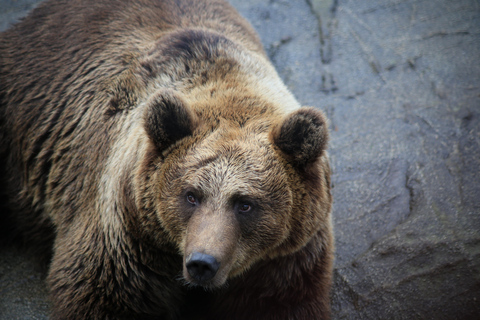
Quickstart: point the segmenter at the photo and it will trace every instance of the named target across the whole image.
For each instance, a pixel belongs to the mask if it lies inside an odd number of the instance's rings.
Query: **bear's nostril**
[[[218,271],[220,264],[214,257],[210,255],[197,252],[195,252],[186,260],[186,267],[189,274],[193,279],[199,282],[204,282],[212,279]]]

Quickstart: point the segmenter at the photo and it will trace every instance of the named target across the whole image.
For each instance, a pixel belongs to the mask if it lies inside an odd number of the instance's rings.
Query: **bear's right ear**
[[[182,97],[179,94],[172,90],[165,89],[155,94],[147,103],[147,109],[144,117],[145,125],[145,129],[147,133],[152,140],[159,151],[163,151],[176,142],[181,139],[192,134],[196,127],[198,122],[196,117]]]
[[[314,108],[303,107],[286,116],[281,123],[276,126],[272,131],[271,136],[274,144],[285,154],[292,164],[298,167],[304,167],[310,163],[315,162],[326,151],[329,136],[327,126],[326,119],[324,115],[321,111]]]

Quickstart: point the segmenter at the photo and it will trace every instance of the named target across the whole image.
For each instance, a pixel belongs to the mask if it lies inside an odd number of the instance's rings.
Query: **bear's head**
[[[261,259],[271,259],[294,252],[306,244],[326,224],[331,204],[328,164],[325,151],[328,138],[325,118],[321,112],[312,108],[301,108],[285,116],[278,113],[263,114],[245,121],[236,121],[219,115],[214,122],[210,122],[196,111],[179,93],[171,90],[164,90],[148,102],[145,118],[145,127],[156,155],[150,179],[155,190],[155,214],[163,231],[183,256],[183,277],[189,283],[206,287],[217,287],[223,285],[229,278],[242,274]]]

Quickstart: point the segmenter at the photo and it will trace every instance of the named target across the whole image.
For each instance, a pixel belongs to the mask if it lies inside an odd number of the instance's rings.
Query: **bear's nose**
[[[189,256],[186,262],[186,267],[188,272],[192,278],[198,282],[204,282],[212,279],[218,271],[220,264],[214,257],[210,255],[197,252],[195,252]]]

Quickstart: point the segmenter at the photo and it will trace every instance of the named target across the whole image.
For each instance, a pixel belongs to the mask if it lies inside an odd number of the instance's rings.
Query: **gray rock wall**
[[[480,2],[473,0],[366,0],[231,0],[232,4],[254,25],[281,77],[303,104],[318,107],[326,112],[330,120],[331,135],[330,154],[334,171],[333,179],[335,199],[333,217],[337,246],[332,303],[333,319],[476,319],[480,313]],[[5,247],[0,249],[0,319],[46,318],[46,302],[40,273],[29,262],[30,257]],[[11,21],[26,13],[35,1],[0,1],[0,27],[5,29]]]

